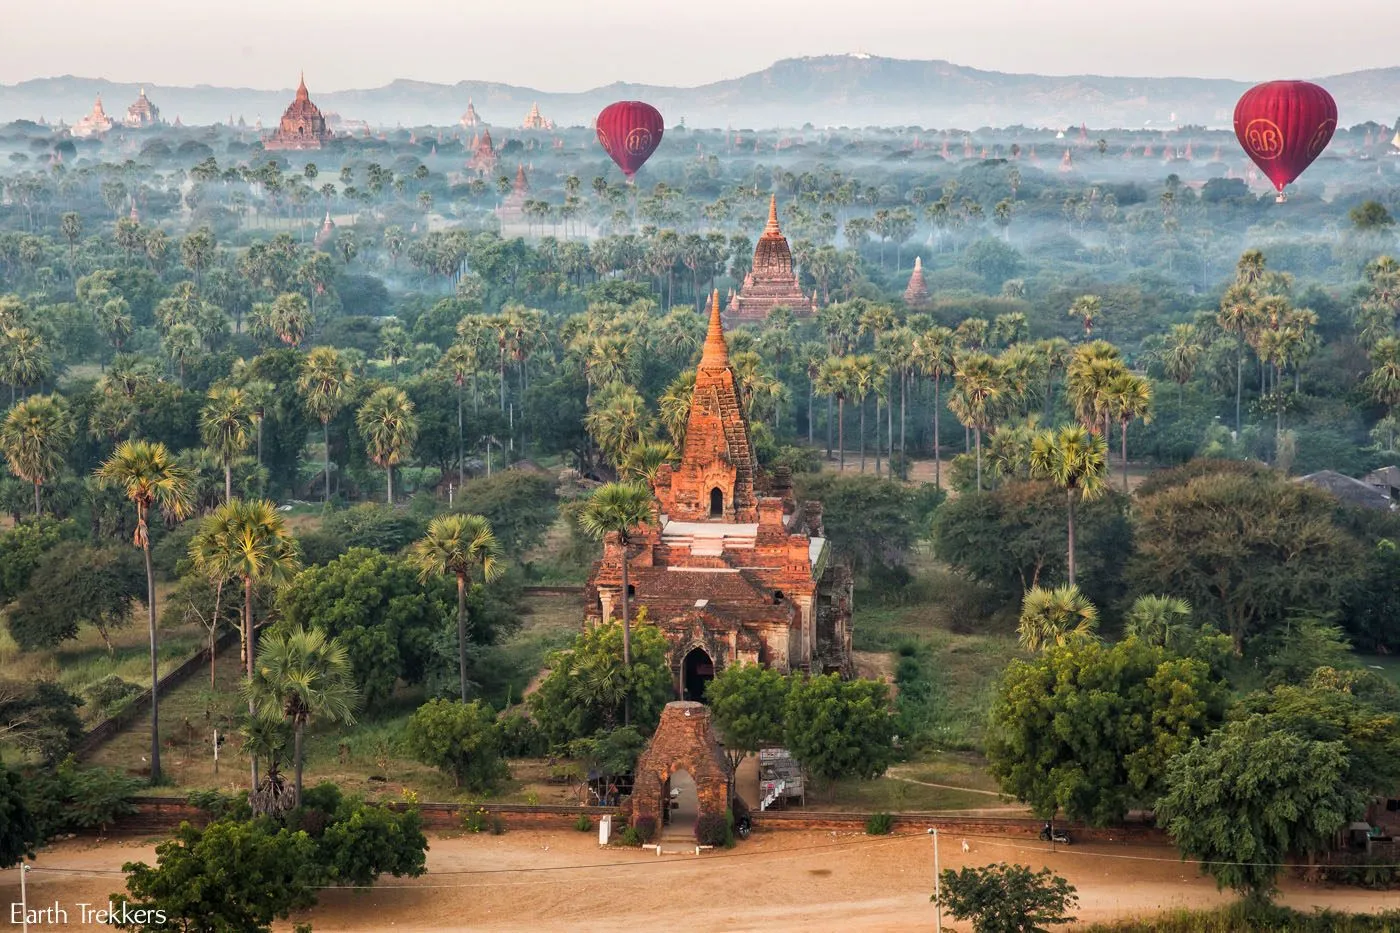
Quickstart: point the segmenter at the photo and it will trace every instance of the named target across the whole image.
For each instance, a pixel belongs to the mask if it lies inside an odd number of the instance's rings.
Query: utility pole
[[[926,831],[932,838],[934,850],[935,884],[936,924],[936,933],[941,933],[942,929],[941,900],[941,883],[939,857],[938,832],[937,828],[931,828]]]
[[[23,933],[28,933],[29,928],[28,919],[27,899],[26,876],[30,869],[30,866],[21,860],[20,871],[20,883],[21,895],[22,927]]]

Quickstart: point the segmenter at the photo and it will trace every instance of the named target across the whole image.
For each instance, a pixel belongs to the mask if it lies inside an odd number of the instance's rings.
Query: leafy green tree
[[[1098,610],[1072,583],[1051,589],[1036,587],[1028,590],[1023,598],[1018,628],[1019,639],[1022,647],[1030,651],[1039,651],[1051,646],[1061,647],[1075,640],[1092,637],[1098,625]]]
[[[418,761],[443,771],[452,776],[455,788],[465,787],[476,794],[490,791],[499,781],[509,777],[509,770],[502,756],[501,739],[494,711],[479,700],[468,703],[457,700],[433,699],[418,708],[408,722],[404,735],[405,749]]]
[[[413,404],[402,390],[390,387],[384,387],[375,391],[356,413],[356,423],[372,461],[386,470],[388,503],[393,504],[393,469],[411,455],[414,442],[417,438],[418,426]]]
[[[112,547],[91,547],[75,541],[61,543],[45,555],[27,588],[7,613],[10,632],[21,649],[30,651],[42,648],[52,649],[64,641],[76,638],[80,625],[90,625],[99,632],[110,658],[114,653],[110,631],[129,624],[134,604],[145,592],[143,575],[139,560],[128,551]]]
[[[833,547],[859,573],[866,574],[877,568],[902,565],[925,529],[919,521],[919,513],[915,505],[919,494],[916,489],[901,483],[890,483],[873,476],[823,474],[799,477],[797,485],[800,499],[821,501],[823,526]]]
[[[633,637],[632,665],[623,664],[621,625],[605,624],[585,629],[567,649],[552,654],[548,661],[549,672],[528,701],[542,732],[554,748],[565,748],[571,740],[613,730],[623,717],[624,707],[630,704],[635,726],[647,733],[654,729],[665,703],[674,698],[675,690],[669,660],[669,644],[656,626],[639,623]]]
[[[850,777],[869,779],[879,776],[893,759],[893,721],[887,687],[883,682],[862,679],[844,680],[834,673],[795,680],[789,690],[784,709],[784,743],[809,775],[828,781]]]
[[[284,719],[290,723],[294,735],[295,804],[301,801],[303,772],[303,743],[306,726],[314,718],[335,722],[354,723],[354,713],[359,703],[359,694],[353,681],[347,651],[339,641],[318,629],[293,628],[264,636],[251,678],[244,683],[244,693],[255,706],[258,714],[266,719]]]
[[[225,483],[225,503],[232,500],[232,462],[248,448],[252,438],[251,432],[254,416],[247,396],[241,389],[230,387],[218,387],[210,390],[207,402],[201,411],[199,424],[201,440],[223,467]]]
[[[1133,805],[1149,802],[1161,791],[1161,776],[1168,760],[1218,723],[1224,711],[1225,693],[1203,661],[1170,657],[1165,651],[1131,639],[1108,648],[1090,639],[1048,649],[1030,662],[1012,661],[1002,676],[991,710],[987,754],[991,771],[1005,792],[1029,804],[1037,814],[1049,817],[1061,810],[1073,819],[1104,825],[1121,819]]]
[[[496,538],[505,552],[518,557],[540,546],[558,516],[558,503],[554,479],[519,470],[509,470],[474,479],[458,491],[451,511],[482,516],[488,521]]]
[[[29,810],[22,790],[23,782],[20,775],[0,764],[0,869],[8,868],[21,862],[24,858],[33,856],[42,839],[39,834],[38,825]]]
[[[938,557],[980,582],[991,585],[1006,601],[1016,599],[1035,586],[1052,586],[1067,582],[1067,532],[1063,492],[1048,482],[1006,482],[990,493],[959,495],[939,507],[932,521],[932,541]],[[1107,492],[1101,497],[1081,504],[1076,513],[1076,585],[1097,605],[1111,605],[1120,595],[1123,569],[1133,545],[1133,534],[1125,516],[1126,500],[1119,494]]]
[[[56,479],[64,463],[64,459],[75,437],[75,426],[66,402],[59,395],[46,396],[31,396],[13,407],[0,425],[0,446],[14,475],[33,485],[35,517],[41,514],[40,488]]]
[[[478,515],[449,514],[437,517],[429,524],[425,537],[414,543],[409,554],[422,582],[447,573],[455,577],[457,593],[456,615],[460,685],[460,699],[466,703],[468,690],[467,667],[468,626],[467,596],[473,575],[479,572],[483,582],[490,582],[500,577],[505,571],[503,550],[494,536],[490,522]]]
[[[1167,762],[1162,796],[1156,802],[1157,821],[1170,834],[1185,857],[1201,860],[1201,871],[1213,875],[1220,887],[1229,887],[1252,898],[1266,898],[1272,891],[1281,868],[1291,855],[1315,855],[1329,850],[1336,832],[1364,812],[1368,796],[1345,780],[1349,764],[1346,742],[1313,739],[1278,727],[1271,717],[1255,713],[1227,724]]]
[[[1049,926],[1073,923],[1077,919],[1068,913],[1077,903],[1074,886],[1048,868],[1033,873],[1027,866],[999,863],[994,865],[965,867],[959,870],[945,869],[940,875],[941,906],[945,906],[955,919],[971,921],[974,933],[1045,933]],[[939,894],[931,900],[940,901]]]
[[[1169,592],[1188,600],[1194,611],[1230,635],[1237,655],[1243,653],[1247,638],[1281,626],[1291,610],[1325,613],[1337,608],[1351,579],[1360,572],[1362,554],[1354,539],[1336,523],[1336,503],[1328,494],[1269,473],[1255,475],[1208,473],[1142,497],[1137,508],[1138,530],[1128,576],[1138,592]]]
[[[142,549],[145,562],[149,629],[151,687],[151,737],[150,774],[153,785],[160,780],[160,735],[158,725],[158,678],[157,605],[148,523],[151,509],[155,509],[177,520],[187,517],[190,511],[189,489],[190,477],[188,472],[176,463],[164,444],[137,440],[128,440],[119,445],[94,474],[102,486],[117,486],[135,506],[137,521],[133,542]]]
[[[304,806],[307,810],[315,808],[329,815],[330,821],[318,842],[317,860],[327,880],[335,884],[368,887],[386,873],[397,877],[417,877],[425,873],[427,841],[422,831],[421,815],[414,806],[397,810],[381,805],[368,803],[356,797],[342,797],[336,785],[324,783],[307,792]]]
[[[143,862],[124,863],[129,895],[117,895],[113,902],[133,910],[159,911],[165,922],[129,923],[122,929],[153,933],[175,924],[186,933],[225,933],[233,930],[270,932],[273,921],[314,905],[316,887],[323,874],[316,858],[316,842],[305,832],[272,827],[265,823],[223,820],[201,829],[184,822],[174,837],[157,846],[155,868]]]
[[[73,520],[59,520],[51,518],[41,518],[19,524],[8,530],[0,533],[0,606],[17,597],[26,587],[45,554],[62,541],[80,538],[80,533]]]
[[[140,790],[141,782],[124,773],[104,768],[79,767],[70,756],[57,764],[56,768],[33,771],[27,775],[28,808],[36,820],[40,837],[48,838],[71,833],[105,832],[119,817],[134,814],[137,810],[131,798]]]
[[[46,763],[61,761],[84,734],[84,726],[76,711],[84,701],[52,681],[37,680],[26,684],[0,679],[0,735],[9,746],[16,747]]]
[[[723,737],[732,772],[748,754],[755,753],[766,744],[777,744],[783,739],[786,702],[791,683],[789,678],[770,668],[754,664],[733,664],[724,668],[706,687],[705,699],[710,707],[715,726]]]
[[[356,547],[323,565],[307,567],[277,592],[276,611],[284,624],[305,628],[318,628],[339,639],[347,648],[355,682],[368,709],[388,701],[398,679],[413,684],[422,683],[432,655],[432,640],[436,633],[453,624],[453,593],[445,577],[421,585],[416,570],[406,559]],[[477,620],[470,634],[481,643],[491,641],[498,625],[480,603],[480,593],[471,593],[468,610]]]

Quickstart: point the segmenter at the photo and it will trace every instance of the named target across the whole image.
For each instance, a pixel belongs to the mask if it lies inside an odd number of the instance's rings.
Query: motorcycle
[[[1039,837],[1041,841],[1061,844],[1070,845],[1072,841],[1070,836],[1065,830],[1054,828],[1052,824],[1048,823],[1040,830]]]

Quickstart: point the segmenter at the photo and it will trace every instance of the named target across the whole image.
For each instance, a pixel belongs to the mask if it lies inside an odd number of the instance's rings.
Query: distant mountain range
[[[313,99],[324,111],[379,126],[453,125],[471,100],[487,125],[517,127],[533,103],[559,125],[589,125],[597,111],[616,99],[644,99],[656,105],[672,125],[745,128],[890,125],[975,129],[982,126],[1075,126],[1135,128],[1189,123],[1228,128],[1235,101],[1250,83],[1224,79],[1032,75],[985,71],[941,61],[914,61],[857,54],[786,59],[753,74],[691,88],[617,83],[579,93],[555,93],[485,81],[462,81],[452,86],[399,79],[381,88],[340,91],[317,90],[314,73],[308,77]],[[90,110],[99,92],[109,113],[119,119],[142,86],[66,76],[0,86],[0,123],[22,118],[74,121]],[[144,85],[165,118],[199,125],[239,118],[274,125],[293,96],[292,90]],[[1337,98],[1343,127],[1371,120],[1391,125],[1400,113],[1400,66],[1315,78]]]

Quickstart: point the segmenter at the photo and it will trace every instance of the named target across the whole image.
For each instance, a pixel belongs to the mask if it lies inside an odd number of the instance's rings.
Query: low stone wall
[[[921,832],[933,827],[950,838],[958,836],[997,836],[1036,837],[1044,823],[1040,820],[950,816],[937,813],[907,813],[893,815],[893,831],[898,833]],[[572,829],[580,814],[586,815],[595,826],[604,815],[612,815],[618,832],[625,824],[626,810],[619,808],[484,803],[473,805],[492,817],[500,817],[506,829]],[[138,813],[119,819],[110,830],[113,835],[169,834],[185,821],[202,826],[210,820],[208,814],[179,798],[139,797],[134,800]],[[801,810],[753,811],[753,823],[757,831],[809,830],[863,832],[869,813]],[[1118,826],[1098,828],[1068,824],[1056,824],[1068,830],[1076,842],[1099,842],[1170,843],[1165,833],[1149,823],[1133,822]],[[462,830],[462,818],[469,805],[453,803],[418,803],[425,829],[441,831]],[[393,801],[387,805],[397,809],[406,805]]]

